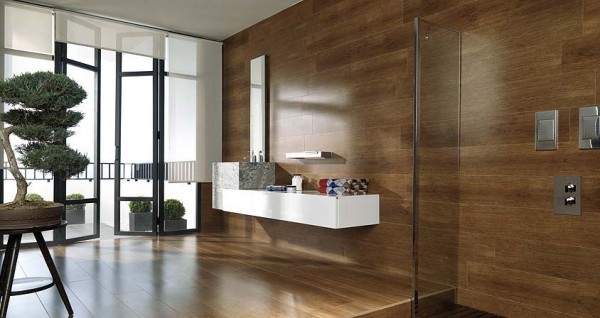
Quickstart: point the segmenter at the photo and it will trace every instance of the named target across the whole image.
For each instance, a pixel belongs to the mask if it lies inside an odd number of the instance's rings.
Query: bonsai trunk
[[[18,168],[18,165],[15,154],[12,148],[9,137],[12,132],[12,126],[7,128],[0,128],[0,136],[4,150],[6,153],[9,164],[9,170],[15,179],[17,187],[17,191],[14,200],[10,204],[14,204],[19,205],[25,203],[25,198],[27,191],[28,184]]]

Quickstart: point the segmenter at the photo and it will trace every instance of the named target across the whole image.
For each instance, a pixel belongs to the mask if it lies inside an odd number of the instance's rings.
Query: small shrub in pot
[[[129,217],[130,231],[152,231],[152,201],[129,201],[129,207],[130,211]]]
[[[66,214],[66,220],[71,224],[85,224],[85,208],[86,204],[69,204],[65,206]],[[66,196],[66,200],[80,200],[85,198],[84,194],[78,193],[73,193]]]
[[[165,231],[171,231],[182,230],[187,228],[187,220],[182,218],[185,214],[185,208],[181,201],[174,199],[165,200],[164,205]]]

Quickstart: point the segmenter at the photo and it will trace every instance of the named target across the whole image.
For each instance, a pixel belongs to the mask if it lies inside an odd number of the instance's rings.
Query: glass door
[[[85,171],[65,181],[61,180],[54,180],[54,202],[64,202],[65,206],[64,217],[68,222],[66,229],[57,230],[58,241],[65,242],[98,238],[100,233],[100,216],[99,212],[100,182],[99,163],[100,145],[99,141],[100,131],[100,70],[100,50],[83,46],[56,42],[56,55],[55,72],[65,74],[81,85],[87,93],[87,98],[73,109],[84,114],[82,121],[73,129],[74,134],[65,141],[72,148],[86,155],[91,162]]]
[[[116,53],[116,100],[115,133],[115,181],[114,232],[118,235],[157,235],[157,225],[158,207],[162,204],[159,199],[162,169],[159,169],[159,107],[160,90],[159,77],[163,75],[161,70],[163,63],[153,58],[123,53]]]
[[[415,23],[415,84],[413,148],[414,155],[413,182],[413,278],[414,296],[413,317],[427,317],[449,301],[453,301],[458,284],[459,208],[459,153],[461,39],[459,32],[416,18]]]

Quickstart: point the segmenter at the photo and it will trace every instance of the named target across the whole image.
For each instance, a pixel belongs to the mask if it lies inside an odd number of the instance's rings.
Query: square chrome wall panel
[[[557,149],[557,132],[558,110],[552,110],[550,111],[544,111],[536,112],[535,117],[536,130],[535,131],[535,150],[553,150]]]
[[[579,149],[587,149],[600,148],[600,106],[592,106],[588,107],[583,107],[579,109]]]

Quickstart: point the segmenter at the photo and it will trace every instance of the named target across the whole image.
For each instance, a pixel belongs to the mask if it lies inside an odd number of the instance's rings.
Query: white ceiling
[[[108,17],[186,34],[217,40],[222,40],[263,20],[291,6],[301,0],[94,0],[35,0],[30,2],[48,5],[57,8]]]

